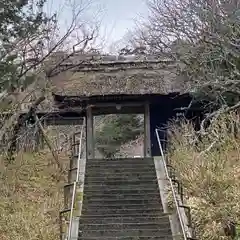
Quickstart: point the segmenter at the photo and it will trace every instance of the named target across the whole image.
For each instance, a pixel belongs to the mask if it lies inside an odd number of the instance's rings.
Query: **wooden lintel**
[[[99,107],[97,108],[106,107],[116,107],[117,105],[123,107],[134,107],[138,106],[139,108],[139,106],[144,107],[144,102],[140,103],[142,102],[128,102],[120,103],[114,102],[110,102],[108,103],[98,103],[91,105],[94,107]]]
[[[143,114],[144,112],[144,106],[138,105],[140,106],[134,105],[136,106],[128,106],[114,105],[114,106],[96,107],[94,106],[92,111],[94,116],[98,115],[115,114]]]

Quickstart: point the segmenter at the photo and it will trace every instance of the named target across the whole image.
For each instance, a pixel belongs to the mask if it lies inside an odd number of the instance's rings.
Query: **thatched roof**
[[[156,93],[165,94],[173,92],[183,92],[186,88],[182,82],[176,74],[179,64],[171,60],[158,60],[153,60],[107,61],[98,61],[77,65],[79,64],[62,64],[58,69],[54,76],[50,78],[53,86],[53,92],[58,95],[79,96],[105,95],[114,94],[149,94]]]

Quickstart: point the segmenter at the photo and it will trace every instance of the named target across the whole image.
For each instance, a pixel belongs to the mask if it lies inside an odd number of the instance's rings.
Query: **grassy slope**
[[[63,185],[65,182],[64,177],[60,175],[57,168],[53,163],[51,154],[47,153],[42,153],[38,154],[19,154],[14,163],[6,165],[2,158],[0,161],[0,217],[1,221],[0,228],[0,240],[55,240],[59,238],[59,226],[58,221],[59,211],[62,210],[63,198]],[[67,163],[67,157],[62,157],[62,161]]]
[[[203,137],[202,141],[196,140],[197,136],[190,125],[184,124],[180,127],[172,126],[170,158],[174,166],[177,170],[180,178],[184,185],[188,205],[192,208],[192,215],[196,230],[198,235],[198,239],[205,240],[233,239],[225,236],[224,229],[228,224],[230,220],[240,225],[240,133],[240,124],[239,117],[233,115],[228,116],[222,116],[222,118],[214,121],[208,130],[208,134]]]

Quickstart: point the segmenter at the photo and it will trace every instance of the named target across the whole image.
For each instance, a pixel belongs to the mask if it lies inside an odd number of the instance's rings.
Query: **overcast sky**
[[[101,36],[105,41],[105,49],[114,42],[121,39],[127,32],[130,28],[131,30],[134,26],[134,21],[143,17],[147,15],[147,10],[145,0],[56,0],[50,0],[48,6],[48,11],[52,12],[61,10],[61,14],[60,16],[61,20],[66,21],[66,19],[71,19],[71,14],[70,8],[66,8],[66,4],[63,8],[63,2],[68,1],[74,1],[78,4],[86,3],[88,1],[93,2],[87,8],[87,12],[85,9],[85,13],[89,19],[93,18],[93,20],[97,19],[101,19]],[[56,4],[57,1],[60,4]],[[97,12],[97,17],[95,16]]]
[[[118,40],[122,37],[124,36],[128,29],[132,29],[134,26],[134,21],[147,14],[147,10],[145,2],[145,0],[98,0],[104,5],[105,9],[105,13],[103,21],[103,26],[106,26],[108,30],[109,36],[109,40],[110,42]]]

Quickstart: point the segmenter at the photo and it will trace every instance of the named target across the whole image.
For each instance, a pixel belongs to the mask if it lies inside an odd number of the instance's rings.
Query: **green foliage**
[[[48,37],[49,32],[51,29],[51,24],[55,22],[55,15],[49,18],[44,14],[43,9],[46,0],[29,1],[9,0],[2,0],[0,3],[0,74],[0,90],[8,89],[12,90],[19,87],[25,87],[28,82],[29,84],[29,78],[25,84],[26,77],[26,73],[31,70],[34,64],[27,60],[32,59],[40,59],[44,42]]]
[[[101,130],[96,133],[96,140],[98,145],[98,149],[102,155],[103,154],[106,157],[112,157],[119,149],[121,145],[129,141],[134,139],[142,132],[140,120],[139,119],[136,115],[131,115],[123,114],[121,115],[112,115],[107,118],[104,123],[104,125]]]

